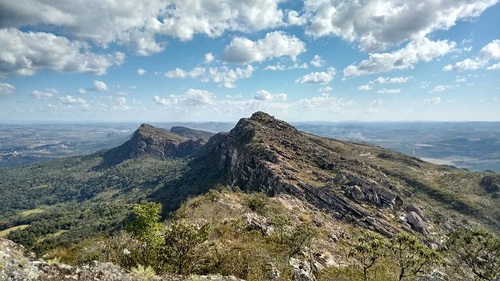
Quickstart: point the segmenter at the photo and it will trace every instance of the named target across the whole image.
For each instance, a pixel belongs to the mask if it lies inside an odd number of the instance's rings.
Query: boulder
[[[290,258],[289,263],[292,266],[293,270],[292,280],[295,281],[314,281],[317,279],[316,278],[313,274],[313,272],[310,263],[305,261],[294,258]]]
[[[263,216],[259,215],[255,213],[247,213],[243,214],[243,220],[246,225],[246,229],[249,230],[256,230],[260,231],[263,235],[270,235],[274,232],[274,228],[270,225],[267,223],[267,219]]]
[[[350,193],[352,197],[358,200],[363,200],[365,197],[365,195],[359,186],[356,185],[351,189]]]
[[[407,214],[406,219],[408,223],[411,227],[413,229],[424,234],[428,234],[429,232],[427,223],[423,220],[421,216],[419,216],[416,212],[412,211],[411,211]]]

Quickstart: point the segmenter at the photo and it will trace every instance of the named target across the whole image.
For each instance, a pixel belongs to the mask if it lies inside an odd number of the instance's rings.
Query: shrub
[[[177,274],[190,274],[198,265],[203,255],[206,251],[206,249],[202,249],[202,245],[208,238],[209,225],[207,224],[201,226],[182,220],[174,221],[166,231],[164,235],[165,252],[167,259],[167,263],[173,265],[174,269]]]
[[[400,232],[391,239],[391,249],[395,260],[399,269],[399,275],[398,280],[401,280],[406,277],[415,276],[418,274],[424,273],[430,270],[432,265],[438,265],[443,263],[443,260],[439,253],[434,250],[427,247],[414,236],[404,232]]]
[[[459,264],[470,269],[474,275],[483,280],[497,280],[500,276],[500,238],[484,230],[475,230],[461,229],[452,233],[447,243],[450,252],[454,257],[458,258]]]

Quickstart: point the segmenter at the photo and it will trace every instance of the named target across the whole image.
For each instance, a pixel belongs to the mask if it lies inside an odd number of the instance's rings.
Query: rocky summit
[[[272,196],[283,193],[292,195],[332,214],[337,218],[379,232],[388,237],[401,231],[422,233],[432,242],[439,238],[435,236],[439,229],[459,224],[455,218],[441,216],[450,212],[456,213],[476,222],[481,222],[496,230],[500,229],[500,213],[497,207],[498,203],[490,199],[487,204],[492,204],[493,209],[488,209],[475,195],[468,199],[463,190],[469,190],[473,193],[479,190],[479,178],[475,175],[467,188],[462,190],[446,189],[457,180],[464,181],[473,174],[458,169],[430,164],[419,159],[368,144],[348,142],[325,138],[298,131],[294,127],[263,112],[256,112],[249,118],[242,118],[229,133],[220,134],[209,141],[203,149],[205,157],[218,159],[219,168],[225,173],[224,183],[241,189],[247,192],[258,191]],[[472,201],[478,200],[477,207]]]
[[[173,130],[180,132],[180,134],[172,133],[166,130],[154,127],[147,124],[143,124],[134,132],[131,139],[120,146],[108,151],[105,156],[105,166],[115,165],[122,162],[127,159],[132,159],[147,155],[152,155],[158,157],[183,157],[189,155],[198,148],[202,146],[206,141],[206,135],[202,135],[201,131],[191,130],[187,130],[180,128],[176,128]],[[191,137],[195,135],[200,136],[194,139]],[[188,134],[186,137],[181,134]]]

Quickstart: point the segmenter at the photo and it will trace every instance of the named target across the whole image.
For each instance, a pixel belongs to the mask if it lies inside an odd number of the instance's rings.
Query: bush
[[[484,230],[476,230],[460,229],[451,234],[449,239],[447,245],[452,256],[458,258],[459,265],[471,269],[471,272],[479,278],[485,280],[497,280],[500,276],[500,238]]]

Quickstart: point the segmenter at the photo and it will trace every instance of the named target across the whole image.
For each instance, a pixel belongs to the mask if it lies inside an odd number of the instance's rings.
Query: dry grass
[[[5,237],[11,232],[17,230],[22,230],[28,227],[30,225],[21,225],[13,227],[0,231],[0,237]]]

